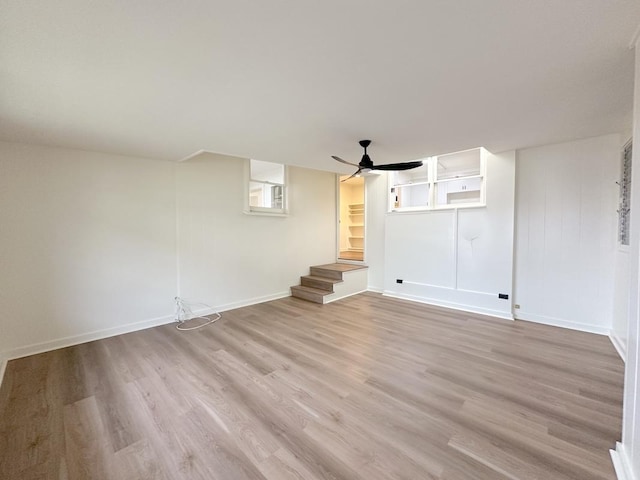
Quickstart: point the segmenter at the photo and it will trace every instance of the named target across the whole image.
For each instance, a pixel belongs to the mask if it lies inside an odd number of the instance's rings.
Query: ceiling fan
[[[367,147],[371,144],[371,140],[362,140],[358,142],[364,150],[364,153],[358,165],[344,160],[336,156],[332,156],[333,159],[339,162],[357,167],[359,168],[356,172],[346,179],[343,182],[348,180],[363,173],[366,173],[373,170],[396,171],[412,169],[423,165],[422,161],[413,161],[401,163],[378,165],[374,165],[367,152]]]

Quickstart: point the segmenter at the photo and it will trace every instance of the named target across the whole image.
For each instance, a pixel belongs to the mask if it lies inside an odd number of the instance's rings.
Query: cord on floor
[[[198,302],[189,302],[179,297],[175,297],[176,305],[175,320],[179,324],[175,326],[178,330],[185,331],[195,330],[214,323],[221,318],[221,314],[213,309],[214,308],[207,304]],[[207,316],[200,316],[193,313],[192,308],[197,306],[200,307],[205,307],[214,312]],[[206,322],[192,327],[185,327],[184,324],[188,321],[194,320],[199,319],[205,320]]]

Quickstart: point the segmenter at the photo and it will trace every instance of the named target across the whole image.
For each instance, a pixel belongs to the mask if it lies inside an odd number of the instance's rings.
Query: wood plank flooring
[[[289,298],[225,312],[221,321],[197,331],[181,332],[169,325],[10,361],[0,393],[0,479],[131,479],[310,480],[320,479],[533,480],[615,480],[608,451],[620,437],[623,365],[606,337],[518,321],[512,322],[413,303],[366,293],[323,306]]]

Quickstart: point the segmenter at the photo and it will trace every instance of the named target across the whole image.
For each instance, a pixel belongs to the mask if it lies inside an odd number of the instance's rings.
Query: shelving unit
[[[349,226],[348,224],[349,232],[349,251],[363,251],[364,247],[364,204],[360,203],[348,205],[349,213]]]
[[[402,211],[447,209],[485,206],[486,163],[489,153],[482,147],[423,159],[423,166],[414,169],[389,173],[389,212]]]
[[[339,183],[339,216],[338,259],[341,260],[360,262],[364,261],[365,251],[365,191],[364,178],[360,177],[355,177]]]

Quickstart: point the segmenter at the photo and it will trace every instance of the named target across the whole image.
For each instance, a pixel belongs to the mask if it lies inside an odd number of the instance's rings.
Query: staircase
[[[367,290],[367,274],[368,267],[360,265],[356,265],[340,263],[335,263],[331,264],[315,266],[310,267],[310,275],[301,276],[301,285],[291,287],[291,296],[319,304],[324,304],[359,293]]]

